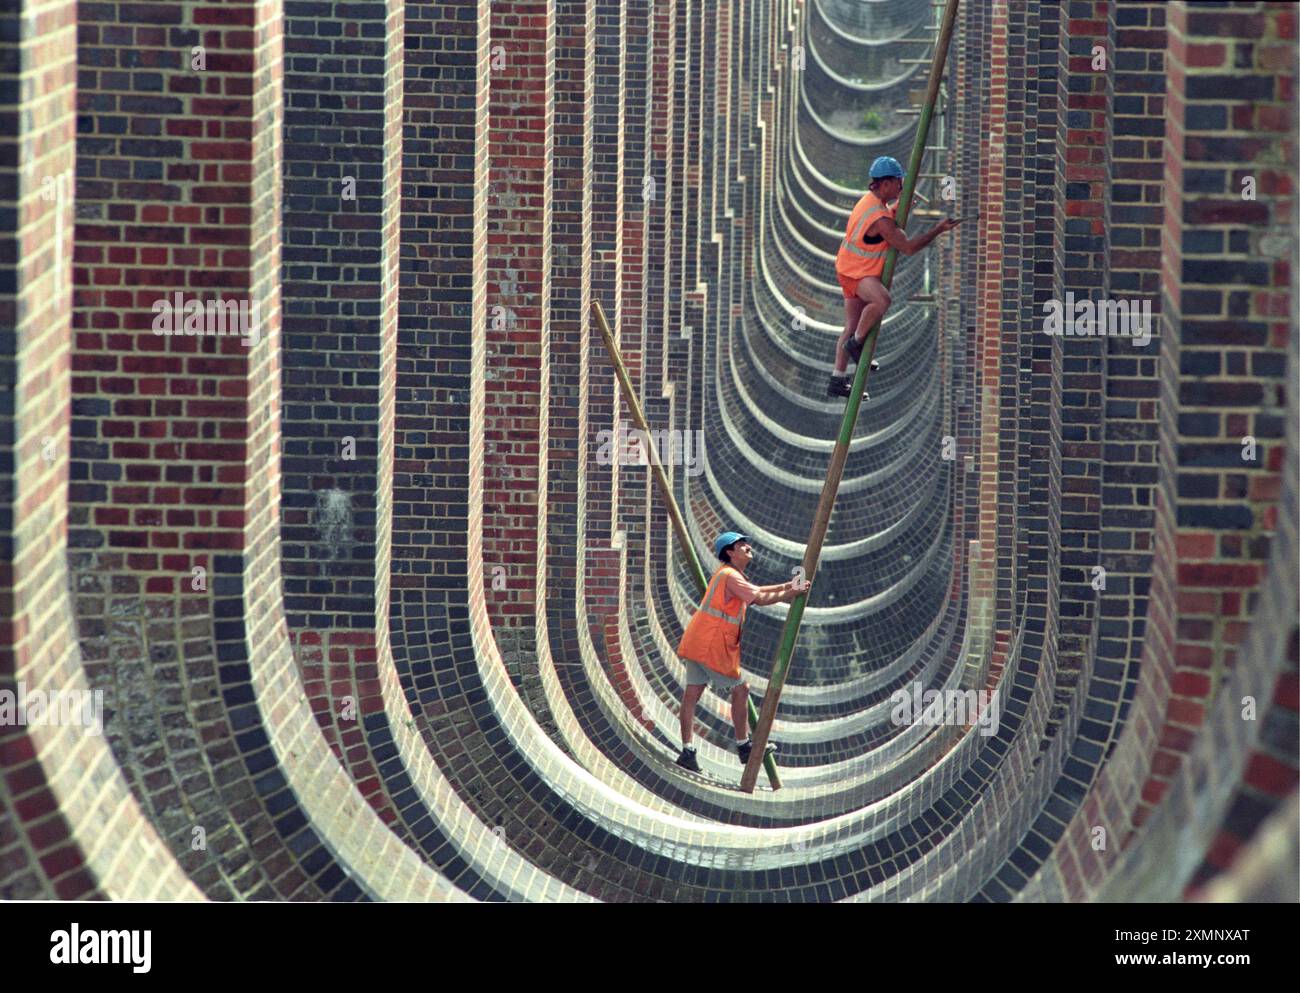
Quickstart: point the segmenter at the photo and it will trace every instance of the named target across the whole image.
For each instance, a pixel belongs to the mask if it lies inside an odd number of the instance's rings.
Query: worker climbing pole
[[[802,563],[804,575],[813,580],[854,431],[882,322],[878,318],[868,332],[861,350],[867,361],[858,361],[852,388],[848,392],[848,400]],[[769,683],[752,737],[752,750],[741,780],[742,791],[752,792],[791,663],[795,644],[810,590],[796,597],[790,605]],[[907,172],[899,199],[895,222],[900,229],[905,228],[921,167],[960,0],[947,0],[933,57],[925,103],[922,108]],[[896,248],[890,247],[880,280],[887,289],[891,285],[898,253]]]
[[[648,443],[643,445],[652,473],[665,504],[675,533],[700,595],[704,595],[707,585],[704,573],[654,446]],[[648,439],[650,431],[637,397],[599,302],[593,301],[592,308],[601,337],[610,356],[625,400],[638,430]],[[759,754],[773,789],[779,789],[781,784],[774,758],[760,749]],[[751,697],[746,696],[749,724],[755,727],[760,717]]]

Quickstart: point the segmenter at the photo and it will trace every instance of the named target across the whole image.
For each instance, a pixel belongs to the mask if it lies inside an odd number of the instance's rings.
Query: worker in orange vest
[[[741,766],[747,765],[752,746],[749,736],[747,703],[749,688],[740,673],[740,636],[747,606],[765,606],[780,602],[791,602],[811,584],[800,576],[784,584],[758,587],[745,580],[744,572],[754,555],[747,536],[734,531],[726,531],[715,540],[714,553],[721,563],[713,574],[699,608],[688,624],[677,650],[687,670],[686,685],[681,704],[681,729],[683,745],[677,764],[693,772],[700,771],[692,741],[695,706],[707,685],[711,684],[719,693],[730,693],[732,718]],[[769,744],[766,751],[775,751],[775,745]]]
[[[892,299],[881,279],[888,250],[892,248],[909,257],[924,248],[938,235],[955,227],[961,220],[948,218],[915,239],[908,239],[894,221],[897,206],[887,207],[901,195],[904,172],[897,159],[881,155],[871,166],[869,188],[852,211],[836,261],[837,274],[844,295],[846,322],[836,346],[835,370],[830,377],[827,394],[832,397],[848,397],[851,392],[851,380],[846,371],[849,358],[856,364],[860,359],[864,340],[870,329],[889,309]],[[873,361],[872,371],[879,367]]]

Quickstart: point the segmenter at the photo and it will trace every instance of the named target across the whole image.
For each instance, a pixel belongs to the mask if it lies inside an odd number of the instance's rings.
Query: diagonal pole
[[[802,565],[805,577],[811,581],[817,565],[859,412],[862,394],[881,325],[878,320],[867,334],[815,517]],[[756,784],[758,765],[763,755],[792,658],[794,647],[809,592],[799,595],[791,604],[758,721],[753,732],[753,749],[740,783],[743,791],[752,792]],[[905,229],[928,138],[928,134],[954,26],[959,0],[947,0],[939,36],[933,56],[926,99],[920,117],[907,172],[899,199],[896,221],[899,228]],[[891,285],[898,252],[892,247],[887,254],[881,280],[887,288]]]
[[[650,431],[632,384],[599,302],[593,300],[592,307],[601,336],[613,363],[618,381],[637,428],[642,432],[647,441],[643,446],[660,493],[666,504],[674,531],[697,586],[699,596],[703,595],[707,587],[706,578],[654,446],[648,443]],[[774,759],[768,755],[763,763],[773,790],[782,788]],[[750,696],[746,699],[751,728],[756,725],[760,716]],[[749,793],[754,789],[751,782]]]

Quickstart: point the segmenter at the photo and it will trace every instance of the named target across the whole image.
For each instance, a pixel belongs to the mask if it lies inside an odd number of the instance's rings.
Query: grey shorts
[[[743,677],[735,678],[728,677],[694,661],[683,659],[682,662],[686,669],[688,686],[710,684],[717,692],[729,694],[736,686],[742,685],[745,681]]]

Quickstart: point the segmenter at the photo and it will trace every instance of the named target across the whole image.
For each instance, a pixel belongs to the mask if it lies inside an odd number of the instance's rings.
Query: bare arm
[[[928,231],[914,239],[908,239],[892,218],[882,217],[875,221],[868,230],[867,234],[882,237],[886,243],[901,254],[909,256],[915,254],[923,249],[940,234],[955,227],[961,221],[950,218],[944,220]]]
[[[752,605],[759,606],[765,606],[780,602],[791,603],[798,595],[806,590],[809,584],[806,580],[793,579],[789,582],[784,584],[761,587],[758,597],[754,600]]]

